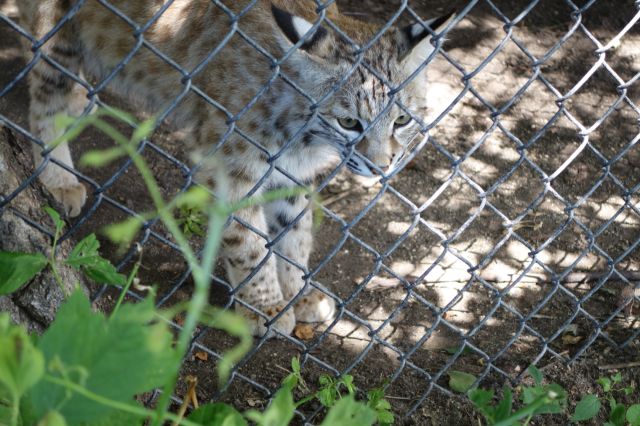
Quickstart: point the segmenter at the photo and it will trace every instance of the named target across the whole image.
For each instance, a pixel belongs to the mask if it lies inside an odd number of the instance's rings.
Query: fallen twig
[[[630,362],[614,364],[610,364],[599,366],[598,365],[598,369],[603,370],[623,369],[628,368],[640,367],[640,361],[632,361]]]

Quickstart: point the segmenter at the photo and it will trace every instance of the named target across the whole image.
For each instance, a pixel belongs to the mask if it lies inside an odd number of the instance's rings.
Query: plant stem
[[[149,121],[139,124],[130,140],[108,123],[94,116],[73,129],[77,134],[80,127],[92,124],[119,144],[131,159],[141,175],[156,209],[159,217],[180,248],[189,267],[194,281],[194,292],[188,305],[185,320],[175,346],[177,359],[176,366],[181,362],[187,351],[194,331],[207,305],[212,271],[215,265],[215,260],[226,219],[235,208],[242,207],[242,203],[233,207],[223,203],[212,203],[208,210],[209,215],[208,234],[203,253],[203,260],[201,265],[192,250],[177,221],[173,216],[174,202],[165,203],[159,187],[149,167],[137,150],[137,146],[155,127],[155,123]],[[167,414],[171,396],[174,392],[179,376],[179,368],[167,379],[152,418],[152,426],[160,426],[164,419],[177,417]],[[114,110],[103,110],[100,115],[106,115],[135,124],[133,117]],[[225,177],[221,171],[216,178],[221,180],[223,190],[227,187]],[[128,282],[116,306],[115,313],[120,305],[130,282]],[[245,200],[244,203],[255,203],[257,200]],[[219,198],[225,199],[225,194],[219,194]],[[267,196],[263,201],[269,201]]]
[[[13,398],[13,401],[11,409],[11,425],[13,426],[17,426],[18,424],[19,410],[20,399],[18,395],[13,395],[12,400]]]
[[[183,234],[178,224],[167,207],[163,198],[159,187],[153,175],[146,162],[133,146],[139,141],[129,141],[121,133],[104,121],[97,120],[94,125],[122,146],[129,156],[140,173],[148,190],[160,218],[179,246],[191,270],[195,285],[194,293],[188,306],[186,318],[176,345],[176,352],[179,357],[178,362],[183,358],[187,351],[192,334],[196,327],[203,310],[207,304],[210,275],[201,268],[186,238]],[[159,426],[166,415],[171,395],[174,391],[180,370],[176,369],[175,373],[171,375],[164,387],[160,397],[153,421],[153,426]],[[214,251],[209,241],[220,232],[212,232],[208,237],[209,251]],[[211,230],[222,228],[222,225],[212,226]],[[215,217],[210,220],[216,223],[220,220]],[[215,240],[216,247],[219,240]]]
[[[115,317],[130,287],[136,276],[138,271],[141,264],[141,256],[135,264],[129,276],[127,281],[120,294],[116,304],[111,314],[111,317]]]
[[[142,418],[148,418],[153,416],[154,412],[148,409],[109,399],[93,392],[73,382],[45,374],[44,379],[49,382],[63,387],[102,405],[121,411],[136,415]],[[176,415],[166,412],[168,413],[164,413],[163,420],[168,419],[184,426],[200,426],[199,424],[185,419],[179,419]]]
[[[62,279],[57,268],[57,261],[55,255],[60,234],[61,229],[57,225],[55,230],[54,236],[49,258],[49,264],[53,273],[54,279],[60,288],[62,292],[65,297],[69,296],[69,292],[67,292]]]
[[[69,296],[69,292],[65,289],[64,283],[57,269],[57,263],[52,254],[51,258],[49,260],[49,264],[51,268],[54,278],[54,279],[58,285],[65,296]]]

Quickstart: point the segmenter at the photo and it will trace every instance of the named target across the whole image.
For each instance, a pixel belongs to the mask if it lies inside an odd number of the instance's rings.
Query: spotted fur
[[[426,83],[423,71],[393,96],[390,91],[410,77],[433,50],[429,32],[422,23],[402,29],[391,28],[361,54],[358,46],[367,45],[378,30],[375,26],[341,15],[334,4],[319,15],[312,0],[260,0],[247,11],[248,0],[226,1],[226,11],[209,0],[178,0],[168,3],[161,0],[110,0],[110,4],[131,20],[122,19],[98,1],[88,1],[75,12],[73,0],[21,0],[21,20],[36,39],[42,39],[69,11],[74,15],[38,51],[83,81],[82,72],[98,82],[110,77],[121,61],[131,54],[132,58],[109,82],[106,88],[137,101],[153,112],[163,112],[180,96],[180,103],[167,117],[188,132],[187,148],[194,159],[206,158],[212,151],[222,162],[205,164],[199,171],[202,182],[210,182],[214,171],[206,164],[223,164],[228,182],[227,194],[233,200],[272,189],[311,183],[316,176],[344,160],[353,173],[372,176],[393,170],[420,132],[415,119],[398,126],[406,114],[394,101],[400,101],[417,118],[423,118],[426,110]],[[279,315],[276,325],[283,333],[290,333],[296,321],[319,322],[333,317],[335,301],[306,285],[302,277],[312,248],[311,221],[307,199],[300,196],[277,201],[265,206],[247,208],[237,213],[237,220],[226,229],[222,241],[228,276],[241,300],[270,316]],[[47,143],[59,135],[53,125],[53,116],[59,112],[80,115],[87,105],[87,90],[41,58],[29,74],[31,101],[30,120],[32,133]],[[86,197],[85,187],[69,171],[49,163],[39,177],[72,217],[80,213]],[[238,309],[252,321],[255,335],[265,333],[264,319],[242,305]],[[73,165],[68,147],[62,144],[51,155],[71,169]],[[351,42],[318,20],[328,18],[347,35]],[[275,249],[285,258],[276,258],[267,247],[267,236],[276,240]],[[296,297],[295,311],[282,312],[285,304]],[[444,24],[445,18],[426,22],[436,30]],[[165,62],[153,49],[172,59]],[[40,150],[35,150],[36,163],[41,162]],[[136,30],[148,24],[137,39]]]

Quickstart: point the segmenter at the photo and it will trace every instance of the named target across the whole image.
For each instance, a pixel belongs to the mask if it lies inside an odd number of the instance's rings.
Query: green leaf
[[[495,421],[495,408],[491,404],[495,393],[491,390],[479,389],[475,388],[468,391],[467,394],[469,398],[473,403],[478,411],[484,416],[487,421],[487,424],[493,424]]]
[[[287,426],[293,417],[294,415],[295,406],[290,388],[285,386],[280,389],[274,397],[272,402],[269,406],[263,413],[253,410],[246,412],[245,416],[256,423],[259,426]]]
[[[40,253],[30,254],[26,253],[4,252],[0,252],[0,295],[5,295],[14,292],[34,278],[48,263],[47,258]]]
[[[239,412],[230,405],[222,403],[213,403],[204,405],[192,412],[188,419],[188,420],[199,423],[203,426],[246,426],[247,423]]]
[[[300,362],[298,357],[293,357],[291,360],[291,364],[292,372],[283,379],[283,385],[287,386],[291,389],[297,388],[298,384],[302,382],[302,378],[300,370]]]
[[[301,370],[300,363],[300,361],[298,357],[292,357],[291,362],[291,364],[292,372],[296,374],[300,374]]]
[[[393,424],[395,420],[395,416],[394,415],[391,411],[383,410],[378,410],[380,411],[376,411],[376,415],[378,423],[381,425],[391,425]]]
[[[35,415],[29,396],[25,395],[20,401],[20,417],[22,421],[22,425],[28,425],[37,424],[40,418]],[[2,416],[0,413],[0,424],[3,424],[1,420],[2,420]]]
[[[616,426],[624,426],[625,420],[625,412],[626,410],[624,404],[615,404],[612,409],[609,416],[609,421]]]
[[[322,374],[319,378],[319,384],[322,386],[332,385],[333,383],[333,378],[330,376],[326,374]]]
[[[521,396],[522,403],[525,405],[529,405],[535,401],[539,397],[544,394],[542,387],[537,387],[539,386],[533,387],[523,386]]]
[[[125,275],[118,273],[115,267],[107,259],[97,259],[94,264],[84,266],[82,269],[85,275],[96,283],[123,286],[126,284],[127,280]]]
[[[63,130],[68,127],[72,125],[78,121],[78,118],[65,114],[56,114],[54,117],[54,127],[58,130]]]
[[[100,244],[95,235],[96,234],[91,234],[86,237],[77,243],[69,255],[65,263],[77,269],[82,266],[90,265],[100,258],[98,251]]]
[[[488,407],[492,400],[493,400],[494,394],[493,390],[488,390],[476,388],[474,389],[470,389],[467,394],[470,400],[479,408],[484,407]]]
[[[200,208],[201,209],[208,205],[212,200],[212,196],[204,187],[200,186],[191,186],[188,190],[181,194],[176,197],[175,202],[179,208],[194,209]]]
[[[122,425],[131,426],[143,426],[145,423],[145,418],[135,414],[127,412],[121,411],[112,411],[108,416],[103,418],[96,421],[92,421],[88,423],[83,423],[83,426],[124,426]]]
[[[620,372],[619,372],[612,376],[611,377],[613,383],[620,383],[622,380],[622,376]]]
[[[11,424],[12,418],[12,407],[3,405],[0,405],[0,425],[7,425]],[[1,385],[0,388],[1,390]]]
[[[625,395],[629,395],[633,393],[635,389],[634,388],[633,386],[629,386],[622,389]]]
[[[67,424],[64,418],[61,414],[56,411],[51,411],[38,422],[37,426],[66,426]]]
[[[632,426],[640,426],[640,404],[635,404],[630,406],[627,410],[626,415],[626,419],[631,425]]]
[[[336,392],[334,387],[328,387],[320,389],[317,393],[317,397],[320,403],[325,407],[331,407],[335,404],[336,400]]]
[[[377,417],[375,412],[363,403],[355,401],[354,395],[347,395],[336,403],[328,412],[321,426],[350,426],[355,425],[362,426],[373,425]]]
[[[172,335],[163,321],[151,322],[156,318],[152,299],[140,303],[122,305],[117,315],[107,319],[103,314],[93,312],[87,297],[77,289],[60,308],[53,323],[38,341],[37,346],[44,354],[49,375],[60,380],[77,384],[102,397],[125,403],[130,402],[135,394],[146,392],[162,385],[178,368],[179,360],[172,346]],[[34,411],[41,416],[53,408],[57,409],[70,424],[99,420],[109,415],[112,409],[78,394],[59,384],[41,380],[29,393]]]
[[[121,147],[113,147],[108,149],[100,150],[91,150],[84,153],[80,159],[79,164],[84,167],[96,167],[94,168],[102,167],[112,162],[117,159],[126,155],[126,151]]]
[[[55,229],[55,235],[59,235],[65,225],[64,221],[62,220],[60,215],[57,211],[52,208],[48,206],[47,206],[42,209],[50,216],[50,217],[54,223]]]
[[[340,382],[341,383],[346,387],[349,394],[355,394],[356,388],[354,384],[353,383],[353,376],[347,374],[341,377]]]
[[[367,396],[368,404],[370,407],[375,409],[375,408],[380,400],[381,401],[384,395],[384,390],[381,388],[376,388],[372,389],[367,392]]]
[[[571,418],[573,422],[585,421],[594,418],[599,412],[601,407],[601,403],[599,399],[596,395],[585,395],[578,403],[576,406],[575,411]]]
[[[543,395],[549,396],[553,395],[553,401],[540,407],[539,409],[535,410],[534,414],[556,414],[564,412],[563,405],[566,400],[566,392],[560,385],[556,384],[551,384],[543,387]]]
[[[111,107],[102,107],[97,110],[96,115],[101,116],[106,115],[114,118],[119,121],[132,125],[136,125],[137,121],[136,117],[129,113],[119,109]]]
[[[391,404],[385,399],[381,399],[375,407],[376,410],[390,410],[391,408]]]
[[[394,421],[394,415],[391,410],[391,405],[388,401],[384,399],[384,392],[383,388],[377,388],[370,390],[367,394],[367,406],[375,411],[378,419],[378,423],[382,425],[388,424],[392,424]]]
[[[527,370],[534,380],[535,384],[539,386],[542,382],[543,376],[541,372],[536,366],[532,364],[532,365],[529,366]]]
[[[119,223],[110,224],[103,229],[103,233],[113,242],[120,245],[129,245],[139,231],[143,224],[143,221],[137,217],[131,217]]]
[[[124,286],[126,283],[126,276],[117,272],[116,268],[107,260],[101,257],[98,252],[100,244],[95,235],[96,234],[90,234],[78,243],[74,248],[65,262],[68,265],[78,270],[82,270],[85,275],[97,283]]]
[[[602,386],[604,392],[610,392],[611,390],[611,384],[612,384],[610,379],[605,377],[599,377],[596,382]]]
[[[304,383],[301,375],[301,371],[300,362],[298,357],[293,357],[291,360],[291,367],[292,371],[283,381],[283,385],[285,385],[292,389],[296,388],[300,383],[304,386]]]
[[[157,123],[155,118],[150,118],[140,123],[134,131],[131,140],[134,144],[136,144],[151,135],[155,128]]]
[[[545,386],[523,387],[521,398],[524,406],[530,406],[542,397],[547,398],[551,395],[554,395],[553,400],[548,403],[544,404],[534,411],[534,414],[555,414],[563,411],[561,404],[563,404],[566,399],[566,393],[562,387],[556,384],[552,384]]]
[[[35,348],[25,329],[19,326],[14,326],[10,324],[10,317],[6,312],[0,315],[0,384],[5,386],[13,399],[13,403],[17,403],[20,397],[40,380],[44,373],[44,369],[45,363],[43,354]]]
[[[449,383],[449,387],[453,390],[462,393],[466,393],[473,385],[477,379],[476,377],[468,373],[457,371],[449,371],[448,374],[450,378]]]
[[[513,397],[511,389],[505,386],[503,389],[503,395],[502,399],[499,403],[495,410],[495,420],[500,421],[505,419],[509,417],[512,411]]]

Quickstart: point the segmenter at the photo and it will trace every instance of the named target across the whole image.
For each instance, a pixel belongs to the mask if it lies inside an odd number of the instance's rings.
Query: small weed
[[[206,226],[207,218],[203,211],[196,206],[190,206],[185,204],[178,207],[178,222],[180,225],[185,236],[189,238],[195,235],[203,238],[206,234]]]
[[[486,424],[492,426],[503,426],[528,425],[533,417],[545,414],[558,414],[567,412],[567,393],[559,384],[543,384],[543,376],[539,369],[532,365],[527,370],[534,381],[534,386],[519,386],[521,408],[514,411],[513,391],[505,386],[502,391],[502,398],[496,402],[494,391],[476,387],[477,378],[471,374],[455,371],[449,372],[449,387],[453,390],[467,395],[476,408],[486,420]],[[603,397],[591,394],[584,395],[576,405],[574,410],[570,417],[570,422],[577,423],[592,420],[598,415],[602,408],[604,399],[608,402],[609,410],[608,420],[603,426],[640,426],[640,404],[634,404],[628,407],[615,399],[614,394],[629,396],[635,392],[634,386],[625,386],[622,382],[622,375],[618,373],[612,376],[598,378],[597,383],[601,385],[604,395]]]
[[[522,386],[520,396],[521,408],[514,411],[513,406],[513,391],[505,386],[502,392],[502,398],[495,404],[494,399],[494,391],[475,387],[476,377],[469,374],[455,371],[450,372],[450,387],[457,391],[466,393],[476,408],[484,417],[487,425],[496,426],[504,426],[527,425],[534,416],[545,414],[554,414],[563,412],[566,405],[567,396],[565,390],[557,384],[542,385],[542,373],[534,366],[530,366],[528,372],[534,380],[534,386]]]

